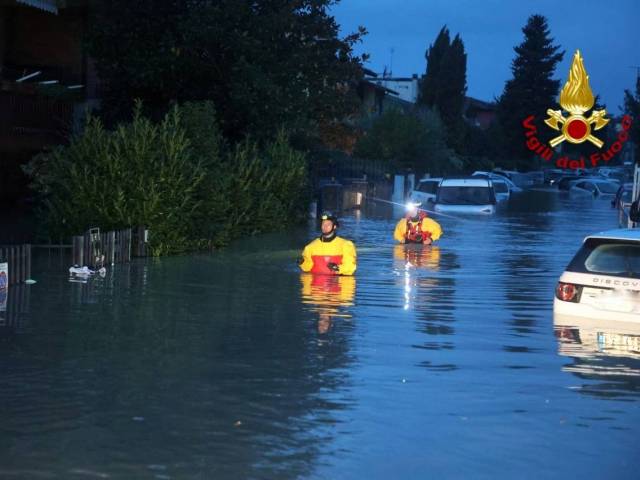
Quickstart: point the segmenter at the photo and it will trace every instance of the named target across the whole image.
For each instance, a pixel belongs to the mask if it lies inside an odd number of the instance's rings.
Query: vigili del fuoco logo
[[[562,110],[556,110],[549,108],[546,112],[548,116],[544,121],[547,126],[560,133],[556,137],[552,138],[548,144],[542,143],[536,135],[538,130],[534,122],[536,117],[532,114],[523,121],[527,148],[538,155],[546,161],[552,161],[557,156],[555,163],[558,168],[569,168],[574,169],[592,167],[596,167],[600,161],[608,162],[620,151],[629,137],[629,131],[632,121],[631,117],[626,115],[622,118],[620,131],[616,139],[608,148],[604,149],[605,143],[596,133],[610,122],[606,110],[592,110],[595,102],[593,94],[589,84],[589,77],[585,69],[582,57],[578,49],[574,55],[573,60],[569,73],[569,77],[561,91],[559,101]],[[578,159],[570,158],[566,155],[557,155],[553,149],[565,141],[574,144],[589,142],[597,149],[588,156],[588,165],[583,156]],[[567,117],[562,111],[568,112]],[[590,111],[590,115],[584,116]]]

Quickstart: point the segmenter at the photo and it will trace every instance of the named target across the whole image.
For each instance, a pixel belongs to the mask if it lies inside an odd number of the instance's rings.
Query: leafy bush
[[[291,147],[285,134],[281,133],[261,150],[256,142],[248,140],[227,152],[211,102],[202,102],[175,107],[157,124],[142,116],[140,103],[135,107],[132,123],[119,125],[115,131],[107,131],[98,118],[89,117],[83,132],[65,146],[35,157],[26,170],[34,178],[33,187],[42,194],[43,224],[51,236],[77,235],[94,225],[106,230],[145,224],[150,230],[150,251],[155,255],[178,253],[197,248],[223,245],[237,236],[273,230],[303,217],[306,211],[307,162],[304,155]]]

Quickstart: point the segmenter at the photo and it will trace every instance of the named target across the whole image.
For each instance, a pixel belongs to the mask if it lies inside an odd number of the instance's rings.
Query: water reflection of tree
[[[10,435],[11,430],[27,420],[42,442],[35,448],[46,450],[49,471],[67,472],[68,463],[92,465],[92,470],[105,469],[130,478],[149,474],[147,465],[166,465],[165,474],[178,477],[253,478],[295,478],[309,473],[319,453],[324,453],[332,435],[333,411],[349,407],[343,393],[349,361],[350,324],[335,327],[330,341],[319,343],[314,324],[300,302],[299,277],[275,271],[259,272],[242,265],[210,264],[206,258],[170,258],[159,263],[131,265],[104,284],[73,285],[65,283],[41,286],[60,292],[33,315],[33,336],[21,340],[25,347],[19,357],[1,358],[30,372],[31,384],[19,386],[19,376],[0,383],[0,402],[8,407],[0,443],[13,445],[0,456],[0,464],[20,467],[20,449],[31,450],[30,439]],[[23,401],[30,402],[28,421],[22,414]],[[100,449],[85,449],[98,440]],[[20,401],[15,395],[20,387]]]
[[[419,245],[395,245],[394,251],[395,270],[400,273],[399,280],[403,284],[404,296],[404,309],[416,311],[419,331],[428,335],[424,343],[413,345],[414,348],[429,350],[450,350],[454,348],[454,344],[450,339],[455,333],[453,322],[455,281],[451,271],[458,267],[457,262],[457,256],[452,252],[444,250],[437,246],[430,247]],[[433,364],[430,360],[426,360],[420,364],[427,368],[441,370],[449,370],[457,368],[454,364]]]
[[[602,398],[615,399],[636,398],[640,397],[640,326],[632,324],[626,325],[622,322],[614,322],[599,320],[594,322],[584,319],[566,319],[559,317],[554,319],[556,336],[558,341],[558,353],[571,359],[571,363],[562,366],[563,371],[568,372],[585,381],[580,387],[574,390],[582,394]]]
[[[553,263],[555,258],[554,239],[557,233],[554,217],[550,214],[558,209],[557,195],[547,192],[530,191],[523,194],[513,195],[509,202],[504,216],[499,218],[494,235],[500,239],[500,246],[496,245],[495,267],[491,273],[497,273],[501,278],[497,279],[496,285],[505,295],[505,308],[511,315],[510,328],[516,336],[526,337],[536,332],[537,323],[540,318],[540,305],[549,298],[548,277],[555,274]]]

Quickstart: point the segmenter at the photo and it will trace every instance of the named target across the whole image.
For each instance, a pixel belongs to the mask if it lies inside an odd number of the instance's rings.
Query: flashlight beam
[[[417,209],[429,213],[448,218],[454,219],[460,221],[472,221],[467,219],[463,219],[459,217],[454,216],[445,214],[438,212],[422,208]],[[402,207],[406,207],[406,204],[390,201],[374,197],[371,197],[372,200],[380,202],[394,205]]]

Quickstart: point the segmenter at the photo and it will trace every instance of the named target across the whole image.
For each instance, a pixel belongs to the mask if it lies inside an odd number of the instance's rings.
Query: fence
[[[322,178],[333,178],[337,179],[352,178],[361,178],[365,177],[372,180],[379,180],[384,179],[391,170],[388,162],[357,158],[342,154],[341,156],[335,155],[322,160],[313,162],[311,170],[314,183],[317,183]]]
[[[0,291],[0,338],[5,334],[10,334],[21,333],[27,330],[29,317],[30,305],[30,289],[28,285],[16,285]]]
[[[92,229],[81,235],[72,237],[72,260],[75,265],[95,267],[102,263],[110,265],[129,262],[133,256],[140,257],[146,256],[146,244],[148,237],[148,231],[144,226],[100,233],[98,229]]]
[[[26,244],[24,245],[14,245],[0,246],[0,263],[8,263],[8,284],[11,285],[22,283],[31,278],[31,245]]]

